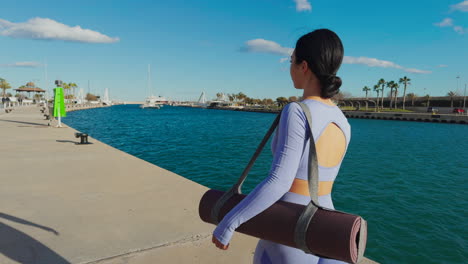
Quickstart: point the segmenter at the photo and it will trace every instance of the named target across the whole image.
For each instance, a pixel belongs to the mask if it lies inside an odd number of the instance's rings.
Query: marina
[[[20,7],[16,1],[3,1],[0,22],[0,87],[0,264],[219,264],[335,264],[342,263],[363,264],[396,263],[453,264],[468,263],[467,192],[468,161],[468,70],[466,61],[468,0],[438,1],[324,1],[301,0],[273,1],[139,1],[95,1],[90,5],[47,0],[23,0]]]

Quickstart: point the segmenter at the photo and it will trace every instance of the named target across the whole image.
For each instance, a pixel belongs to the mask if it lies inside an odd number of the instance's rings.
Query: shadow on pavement
[[[56,142],[63,143],[74,143],[76,145],[89,145],[94,143],[91,142],[86,143],[84,144],[80,144],[80,142],[77,142],[69,140],[56,140]]]
[[[0,118],[0,121],[7,122],[17,123],[30,125],[45,126],[47,127],[49,125],[45,124],[38,123],[26,122],[19,121],[9,120],[1,120]]]
[[[79,143],[74,141],[68,140],[56,140],[56,142],[63,143],[72,143],[77,144]]]
[[[51,264],[67,264],[71,263],[37,240],[26,234],[0,221],[0,255],[3,255],[8,258],[22,264],[50,263]],[[17,223],[35,227],[54,234],[59,235],[57,231],[51,228],[30,222],[26,220],[3,213],[0,212],[0,218],[2,218]]]

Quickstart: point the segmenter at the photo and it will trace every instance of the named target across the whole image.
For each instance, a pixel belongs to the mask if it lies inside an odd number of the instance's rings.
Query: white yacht
[[[218,98],[215,100],[213,100],[206,103],[208,109],[209,108],[223,107],[236,108],[243,108],[236,105],[234,102],[230,101],[227,95],[223,93],[216,97]]]
[[[164,104],[167,104],[167,100],[163,97],[157,97],[152,95],[148,97],[147,97],[144,103],[139,107],[144,108],[150,108],[157,109],[161,108]]]
[[[159,96],[149,95],[145,100],[145,102],[139,107],[145,109],[145,108],[152,109],[158,109],[162,107],[163,105],[168,103],[168,101],[166,98]],[[148,65],[148,85],[147,83],[148,92],[151,93],[151,72],[150,65]]]

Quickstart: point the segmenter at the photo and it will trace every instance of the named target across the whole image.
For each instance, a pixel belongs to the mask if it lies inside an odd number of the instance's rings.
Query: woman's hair
[[[337,94],[342,83],[341,78],[335,75],[337,72],[342,62],[344,51],[342,43],[339,37],[333,31],[326,29],[319,29],[304,35],[298,39],[295,49],[296,64],[300,64],[305,60],[312,72],[316,75],[320,82],[321,86],[321,97],[326,98],[330,98]]]

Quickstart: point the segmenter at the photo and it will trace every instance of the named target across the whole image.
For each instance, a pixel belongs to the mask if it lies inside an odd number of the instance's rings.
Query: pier
[[[429,122],[440,123],[463,124],[468,124],[468,115],[444,114],[418,113],[409,113],[387,112],[375,112],[353,111],[343,111],[343,112],[347,118],[373,119],[388,120],[406,121]]]
[[[388,120],[404,121],[427,122],[441,123],[462,124],[468,124],[468,115],[464,114],[436,114],[416,112],[382,112],[360,111],[355,111],[343,110],[343,112],[347,118],[373,119]],[[277,114],[281,111],[277,109],[263,108],[258,108],[244,107],[240,108],[226,107],[214,107],[209,109],[223,110],[238,111],[250,112],[269,113],[273,113]],[[195,107],[193,106],[183,106],[186,107]]]
[[[0,132],[2,139],[0,146],[0,264],[23,263],[31,264],[35,263],[60,264],[69,263],[92,264],[128,263],[135,264],[170,263],[251,263],[257,239],[236,232],[228,251],[218,250],[211,242],[211,236],[214,226],[202,222],[198,215],[198,201],[208,188],[109,146],[89,136],[89,144],[78,144],[80,140],[75,137],[76,130],[67,126],[60,128],[49,126],[38,106],[19,107],[10,113],[0,112]],[[376,263],[367,259],[361,263]]]

